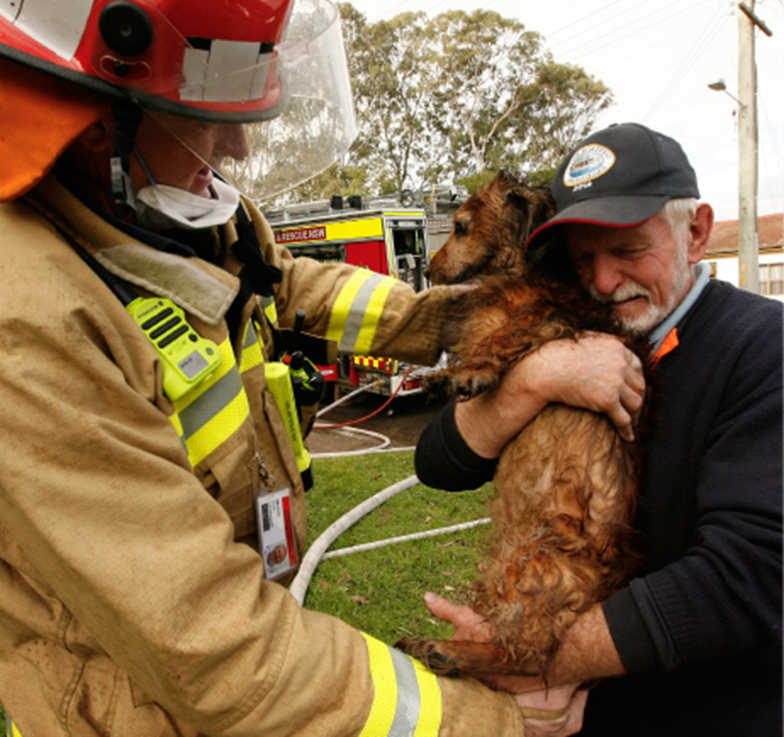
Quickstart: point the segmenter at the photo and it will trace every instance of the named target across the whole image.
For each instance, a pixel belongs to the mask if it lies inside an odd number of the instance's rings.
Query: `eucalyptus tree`
[[[488,10],[448,11],[429,19],[423,12],[407,13],[373,23],[349,3],[340,3],[340,9],[360,133],[346,159],[297,191],[299,195],[315,199],[337,192],[371,194],[423,188],[446,181],[467,184],[470,190],[490,179],[502,167],[527,176],[535,183],[548,183],[558,163],[573,145],[590,133],[598,113],[613,103],[610,90],[579,66],[557,63],[546,48],[544,38],[517,21]]]

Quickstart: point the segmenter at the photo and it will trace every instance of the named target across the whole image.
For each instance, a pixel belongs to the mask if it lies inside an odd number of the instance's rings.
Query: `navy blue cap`
[[[566,223],[586,223],[616,227],[633,227],[653,217],[671,198],[700,198],[696,175],[680,145],[673,139],[635,123],[612,125],[588,137],[569,153],[557,171],[552,187],[557,214],[534,232],[526,243],[529,250],[537,248],[552,235],[551,228]]]

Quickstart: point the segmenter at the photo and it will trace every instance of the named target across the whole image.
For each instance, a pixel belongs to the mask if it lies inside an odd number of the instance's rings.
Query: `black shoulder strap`
[[[238,239],[230,248],[233,254],[244,265],[239,273],[240,291],[227,312],[226,318],[232,337],[236,338],[241,321],[242,311],[253,294],[269,297],[275,296],[273,286],[282,281],[282,270],[267,263],[263,257],[254,224],[241,203],[236,212],[236,228]],[[270,322],[274,344],[280,344],[280,334]]]
[[[239,276],[242,281],[248,283],[254,293],[263,296],[274,296],[273,285],[280,283],[282,279],[282,271],[278,268],[267,263],[263,258],[255,226],[242,205],[237,208],[236,230],[238,235],[238,240],[230,247],[234,256],[244,265]]]

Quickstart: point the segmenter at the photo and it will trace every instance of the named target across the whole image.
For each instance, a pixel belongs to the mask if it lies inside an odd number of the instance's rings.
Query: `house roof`
[[[708,245],[706,256],[725,254],[736,254],[738,251],[739,223],[738,219],[725,221],[715,222]],[[784,215],[780,213],[758,217],[758,238],[760,251],[782,248],[784,244]]]

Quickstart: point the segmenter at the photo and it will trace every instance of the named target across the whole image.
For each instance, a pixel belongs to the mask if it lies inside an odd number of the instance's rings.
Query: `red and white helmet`
[[[63,0],[0,0],[0,55],[111,96],[124,95],[148,110],[218,123],[251,123],[273,121],[247,135],[254,144],[253,156],[240,163],[244,187],[252,196],[263,197],[285,189],[324,169],[346,151],[357,134],[338,10],[330,0]]]

